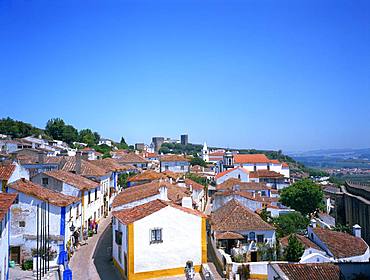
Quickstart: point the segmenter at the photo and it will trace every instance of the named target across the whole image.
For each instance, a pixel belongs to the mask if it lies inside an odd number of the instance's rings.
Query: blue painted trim
[[[60,235],[63,239],[62,245],[61,243],[59,246],[59,257],[58,264],[64,264],[65,260],[65,253],[64,255],[65,249],[65,221],[66,211],[66,207],[61,207],[61,211],[60,228]]]
[[[8,217],[7,222],[5,226],[7,227],[8,235],[8,254],[7,263],[6,280],[10,279],[9,278],[9,267],[10,253],[10,249],[9,251],[10,245],[9,247],[10,243],[10,229],[9,222],[11,217],[10,215],[10,211],[8,211]]]

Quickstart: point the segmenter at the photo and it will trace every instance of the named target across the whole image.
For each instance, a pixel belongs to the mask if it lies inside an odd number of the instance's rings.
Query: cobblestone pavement
[[[78,248],[71,259],[70,263],[70,267],[72,271],[74,280],[99,280],[101,279],[93,262],[93,256],[97,245],[100,238],[103,234],[105,230],[109,225],[111,221],[111,214],[107,218],[103,218],[99,223],[98,234],[95,234],[87,240],[87,245],[84,245]]]

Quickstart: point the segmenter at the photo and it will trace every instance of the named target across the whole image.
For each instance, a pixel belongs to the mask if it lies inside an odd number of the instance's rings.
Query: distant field
[[[354,174],[356,175],[345,175],[339,176],[341,175],[335,176],[335,177],[341,180],[348,181],[361,182],[365,183],[370,183],[370,174],[368,175],[360,175]]]
[[[295,160],[302,163],[306,166],[314,168],[353,168],[370,169],[370,161],[366,160],[360,160],[356,159],[356,160],[337,158],[328,157],[314,156],[311,157],[307,156],[301,157],[297,156],[299,157],[294,157]]]

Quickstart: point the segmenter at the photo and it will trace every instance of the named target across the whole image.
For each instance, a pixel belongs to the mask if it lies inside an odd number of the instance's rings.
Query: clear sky
[[[0,117],[8,116],[43,127],[49,118],[59,117],[78,128],[92,128],[103,136],[117,140],[123,135],[129,143],[142,142],[149,143],[152,136],[178,137],[182,133],[188,133],[191,143],[202,143],[206,141],[211,146],[297,150],[324,148],[347,148],[370,147],[370,1],[340,1],[336,0],[280,1],[273,0],[237,1],[182,1],[178,0],[158,1],[72,1],[0,0]]]

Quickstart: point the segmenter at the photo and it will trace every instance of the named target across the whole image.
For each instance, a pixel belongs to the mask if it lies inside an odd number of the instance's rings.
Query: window
[[[95,189],[95,200],[99,199],[98,198],[98,191],[99,190]]]
[[[79,218],[79,205],[77,205],[76,210],[76,220],[78,216]]]
[[[42,178],[42,185],[48,185],[48,178]]]
[[[122,245],[122,232],[121,232],[117,230],[115,232],[115,241],[117,245]]]
[[[70,212],[69,210],[70,215],[70,219],[71,221],[73,217],[72,214],[72,207],[70,207]]]
[[[122,263],[122,250],[121,246],[118,246],[118,259],[119,263]]]
[[[270,171],[270,165],[268,163],[267,168],[267,170]]]
[[[151,229],[150,238],[150,244],[157,243],[161,243],[163,242],[162,237],[162,229]]]
[[[165,170],[169,170],[169,166],[167,165],[165,165]]]
[[[91,193],[89,190],[88,195],[88,204],[92,203],[91,202]]]
[[[25,227],[25,221],[19,221],[19,227]]]
[[[257,170],[257,166],[255,164],[254,166],[254,172],[258,171]]]
[[[183,166],[181,166],[181,170],[184,171],[185,169],[185,167]]]
[[[255,232],[250,232],[249,235],[249,240],[255,241],[253,240],[255,240]]]
[[[264,235],[257,235],[257,242],[259,243],[263,243],[264,241]]]

